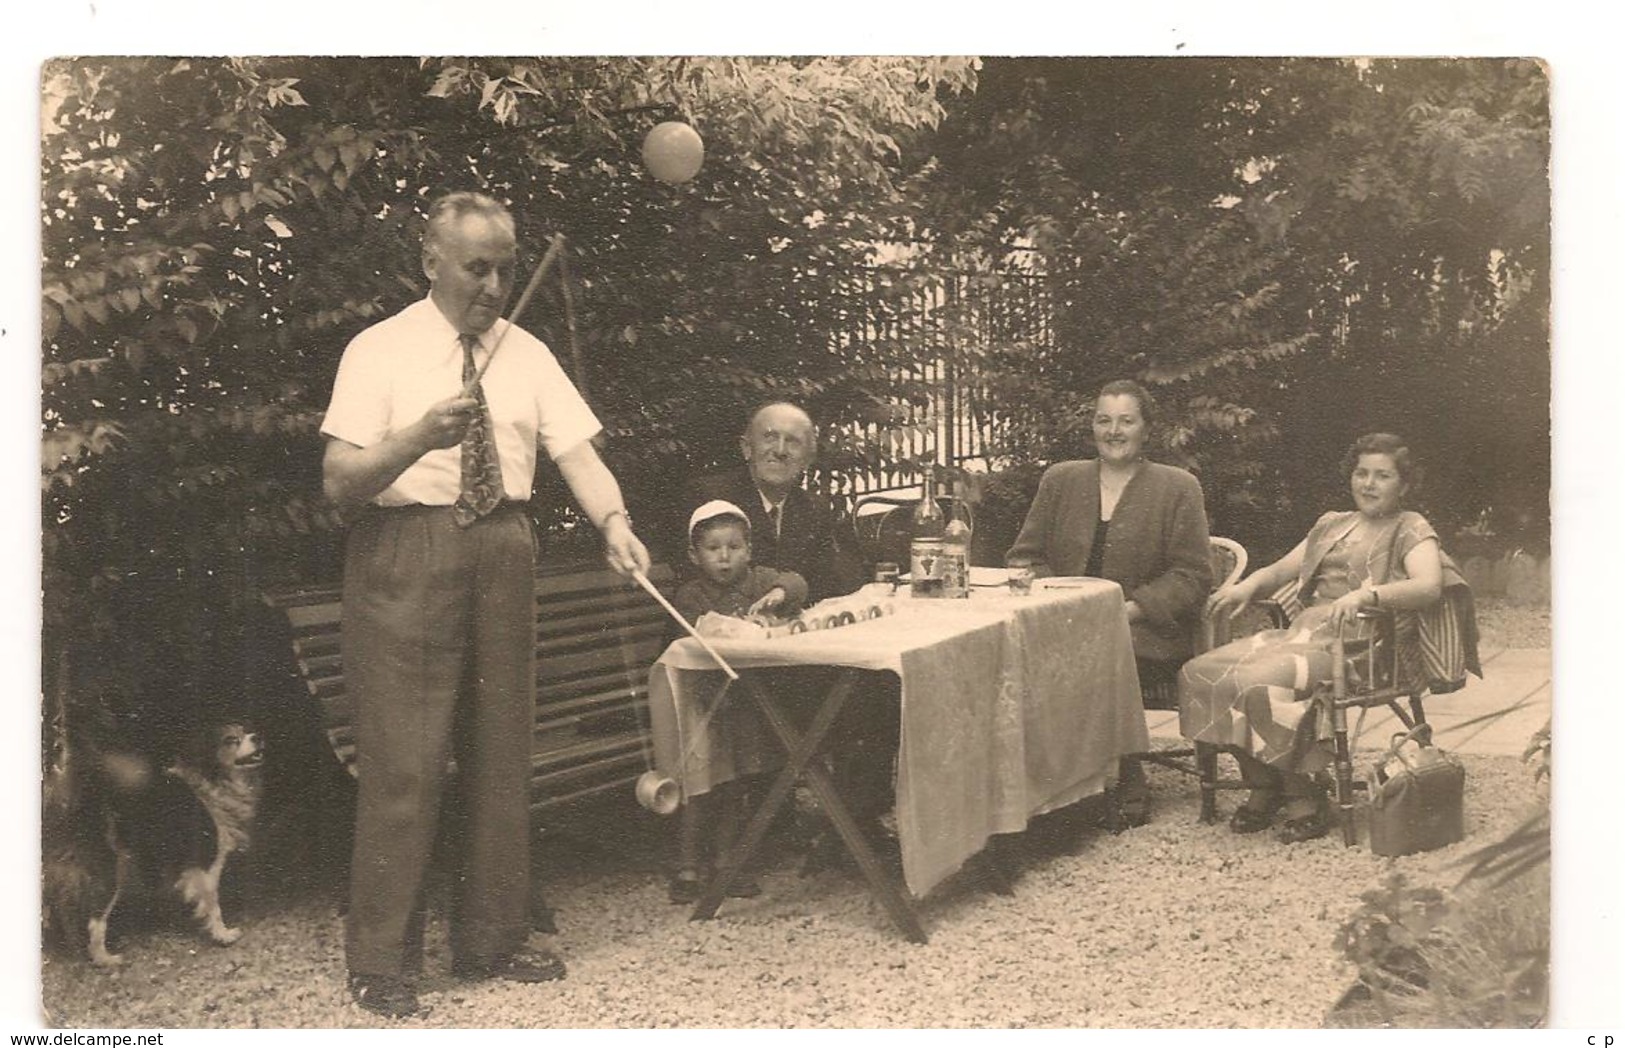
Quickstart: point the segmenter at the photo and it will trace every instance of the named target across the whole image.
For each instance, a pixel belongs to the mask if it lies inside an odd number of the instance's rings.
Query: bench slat
[[[625,678],[633,679],[647,675],[649,665],[665,647],[662,637],[642,636],[623,650],[618,641],[609,647],[581,650],[553,652],[538,651],[538,682],[544,687],[556,684],[566,686],[572,679],[594,674],[619,673]]]
[[[537,702],[531,778],[531,811],[537,813],[605,791],[628,787],[647,766],[649,747],[643,723],[646,718],[649,670],[672,633],[664,612],[637,587],[604,568],[548,566],[536,577]],[[357,774],[354,732],[345,684],[341,638],[342,599],[336,586],[268,593],[263,601],[285,617],[299,678],[319,706],[324,730],[336,759],[352,776]],[[655,565],[648,578],[669,593],[674,576],[668,566]]]
[[[566,728],[579,732],[593,732],[608,724],[612,725],[630,718],[639,724],[647,719],[647,688],[641,688],[637,696],[628,696],[624,693],[617,693],[612,696],[594,696],[592,704],[562,709],[558,706],[538,707],[535,724],[538,731]]]
[[[582,659],[576,660],[577,667],[586,666],[588,672],[552,679],[538,675],[537,707],[539,711],[577,703],[584,699],[612,700],[615,696],[628,697],[645,694],[648,667],[664,648],[659,645],[640,647],[630,668],[617,658],[613,661]],[[329,660],[319,667],[307,662],[302,667],[304,682],[309,693],[324,704],[342,703],[346,701],[345,681],[336,660]]]
[[[542,567],[537,576],[537,593],[546,598],[585,592],[595,594],[637,588],[635,582],[624,578],[602,566],[589,567],[576,565],[564,568]],[[658,563],[652,565],[647,574],[648,579],[664,590],[669,587],[675,577],[670,565]]]
[[[546,608],[538,609],[532,637],[537,650],[595,646],[613,646],[613,639],[624,633],[645,634],[668,626],[669,622],[663,614],[656,616],[602,616],[589,619],[582,617],[565,620],[551,619]]]
[[[634,694],[644,690],[647,679],[647,667],[660,652],[655,651],[639,663],[642,668],[630,674],[619,664],[595,672],[566,679],[538,682],[538,706],[563,704],[585,696],[600,694]]]
[[[623,672],[647,672],[647,666],[665,647],[669,632],[664,621],[637,626],[618,634],[614,631],[539,641],[537,645],[538,682],[565,680],[579,674],[607,667]],[[295,656],[302,676],[312,679],[342,678],[343,662],[336,633],[319,644],[309,644],[307,639],[295,642]]]
[[[336,632],[341,619],[341,603],[334,601],[325,601],[318,604],[289,606],[283,610],[291,629],[297,634],[321,631]]]

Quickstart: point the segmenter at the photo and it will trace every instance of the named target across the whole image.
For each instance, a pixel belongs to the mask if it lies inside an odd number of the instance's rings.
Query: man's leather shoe
[[[453,965],[453,973],[460,978],[473,980],[492,979],[524,983],[538,983],[563,979],[567,973],[564,962],[550,951],[521,949],[509,957],[500,961],[477,963],[460,961]]]
[[[351,973],[348,979],[350,993],[360,1007],[375,1014],[389,1018],[404,1018],[416,1013],[419,1006],[417,997],[410,983],[398,977],[383,975],[367,975]]]

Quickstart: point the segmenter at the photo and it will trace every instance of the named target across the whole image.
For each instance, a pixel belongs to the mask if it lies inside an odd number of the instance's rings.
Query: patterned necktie
[[[489,408],[481,385],[475,385],[472,395],[479,402],[461,443],[461,490],[453,509],[457,525],[466,527],[492,511],[504,497],[503,477],[493,438],[493,427]],[[465,386],[473,379],[476,371],[473,351],[478,342],[478,335],[464,334],[459,337],[463,350],[462,380]]]

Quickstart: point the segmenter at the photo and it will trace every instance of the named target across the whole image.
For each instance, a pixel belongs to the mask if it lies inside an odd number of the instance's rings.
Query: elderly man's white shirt
[[[348,345],[340,363],[322,433],[360,447],[370,446],[418,421],[431,405],[460,393],[464,352],[456,329],[427,297],[358,334]],[[491,412],[506,497],[526,501],[532,493],[538,443],[554,460],[602,430],[600,423],[546,345],[517,326],[505,336],[481,383]],[[461,487],[461,449],[454,446],[427,452],[373,500],[380,505],[452,505]],[[483,365],[489,357],[496,335],[508,322],[500,320],[483,334],[475,351],[476,365]]]

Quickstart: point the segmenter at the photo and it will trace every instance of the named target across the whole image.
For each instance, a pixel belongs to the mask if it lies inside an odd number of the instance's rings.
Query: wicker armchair
[[[1347,711],[1387,707],[1408,730],[1427,723],[1423,697],[1461,689],[1469,671],[1482,676],[1477,655],[1476,625],[1471,591],[1463,582],[1447,586],[1437,603],[1419,613],[1419,658],[1406,665],[1395,637],[1396,615],[1389,609],[1362,609],[1358,614],[1374,624],[1374,636],[1351,655],[1341,635],[1333,641],[1333,678],[1319,685],[1308,701],[1315,707],[1305,715],[1326,718],[1332,727],[1334,795],[1345,846],[1353,846],[1358,838],[1353,816],[1355,791],[1369,791],[1369,784],[1354,777]],[[1298,598],[1298,583],[1295,579],[1264,600],[1256,601],[1235,622],[1209,622],[1203,632],[1212,644],[1220,644],[1263,628],[1287,628],[1304,609]],[[1217,768],[1218,745],[1194,743],[1201,787],[1200,821],[1214,822],[1217,790],[1249,788],[1238,779],[1220,779]]]

